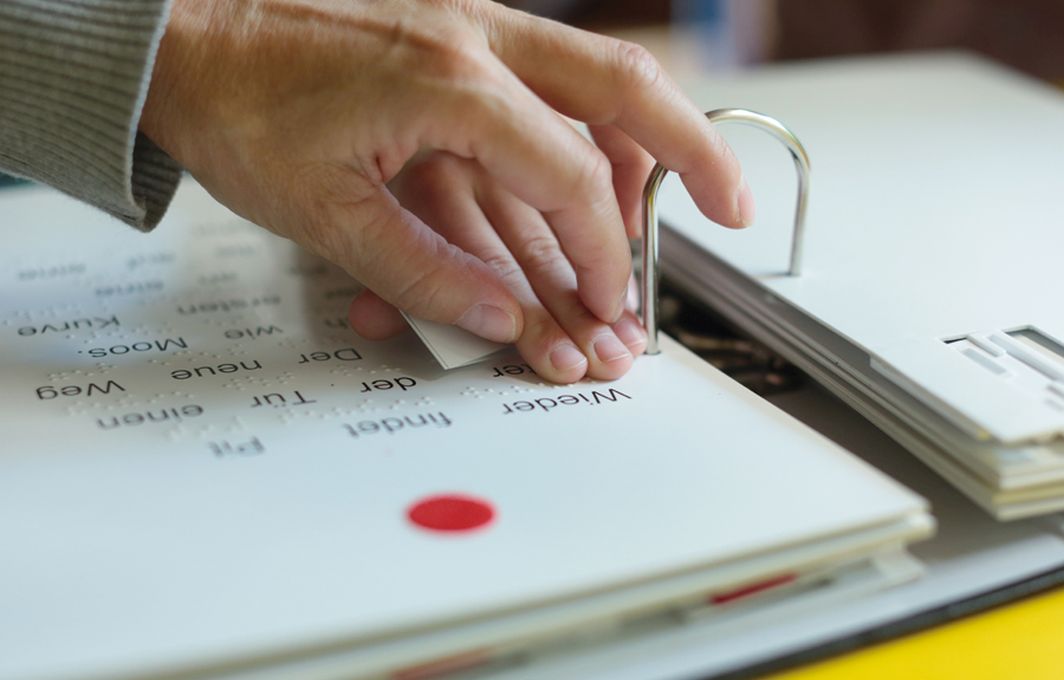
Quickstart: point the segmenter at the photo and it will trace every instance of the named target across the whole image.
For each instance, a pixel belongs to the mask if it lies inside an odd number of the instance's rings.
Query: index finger
[[[710,218],[729,227],[747,226],[753,220],[753,202],[738,162],[725,141],[659,65],[656,59],[642,46],[582,31],[556,22],[502,8],[503,18],[490,27],[489,38],[493,50],[529,87],[559,112],[593,125],[616,125],[670,170],[677,172],[700,209]]]

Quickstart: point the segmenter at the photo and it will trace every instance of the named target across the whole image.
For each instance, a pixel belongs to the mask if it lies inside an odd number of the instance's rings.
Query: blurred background
[[[764,62],[871,53],[942,48],[961,48],[979,52],[1037,77],[1064,85],[1064,0],[512,0],[507,4],[541,15],[550,16],[581,27],[645,42],[664,62],[680,61],[683,67],[721,70],[741,68]]]
[[[638,42],[649,48],[678,80],[686,73],[733,71],[769,62],[847,55],[947,48],[961,48],[981,53],[1036,77],[1064,87],[1064,0],[503,0],[511,6],[591,30]],[[0,174],[0,185],[14,181]]]

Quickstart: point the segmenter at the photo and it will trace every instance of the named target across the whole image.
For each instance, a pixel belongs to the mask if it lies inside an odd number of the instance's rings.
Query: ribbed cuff
[[[0,170],[41,181],[106,211],[142,231],[153,228],[163,216],[180,178],[181,166],[137,131],[155,56],[169,13],[169,0],[0,0]]]

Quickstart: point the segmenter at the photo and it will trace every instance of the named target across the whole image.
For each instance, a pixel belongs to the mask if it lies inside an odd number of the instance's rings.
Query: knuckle
[[[442,0],[440,4],[449,9],[464,17],[469,17],[473,20],[477,20],[490,9],[494,3],[486,2],[483,0]]]
[[[357,201],[351,195],[371,193],[372,187],[363,186],[348,173],[334,168],[316,167],[302,168],[295,172],[289,184],[288,200],[275,204],[288,206],[276,211],[284,222],[284,228],[272,231],[288,236],[313,252],[351,272],[354,266],[353,254],[359,252],[359,231],[346,228],[345,206]]]
[[[414,273],[407,279],[386,299],[396,307],[401,310],[416,314],[423,303],[426,292],[432,292],[432,286],[427,283],[432,278],[432,273],[427,271],[420,271]]]
[[[430,58],[437,72],[444,80],[457,83],[483,80],[489,73],[488,62],[484,47],[481,42],[463,32],[457,32],[452,35],[447,34],[441,35],[439,40],[435,41]]]
[[[612,198],[612,167],[610,161],[606,155],[597,149],[591,149],[579,167],[576,180],[571,186],[574,194],[570,197],[577,200],[586,201],[590,196],[593,200],[608,197]]]
[[[647,48],[639,44],[625,41],[618,41],[615,48],[616,70],[619,80],[619,85],[626,91],[633,91],[653,89],[661,80],[663,73],[662,69],[658,61]]]
[[[303,224],[303,238],[298,240],[313,252],[338,265],[358,280],[366,277],[370,280],[380,279],[389,253],[383,244],[387,243],[386,235],[390,228],[390,221],[386,212],[373,205],[371,201],[358,201],[347,203],[326,200],[318,202],[320,208],[307,211],[307,218]],[[377,253],[378,257],[366,257],[370,253]]]
[[[522,259],[526,268],[533,271],[545,272],[550,271],[557,267],[564,258],[559,245],[554,237],[547,235],[539,235],[528,238],[522,245]]]
[[[355,268],[351,255],[359,251],[356,232],[337,226],[342,223],[336,218],[334,206],[330,201],[313,199],[304,202],[304,213],[299,226],[301,233],[300,237],[296,239],[316,254],[352,273]]]
[[[469,80],[485,73],[491,57],[487,36],[475,17],[469,14],[474,3],[467,10],[459,0],[427,0],[421,4],[421,12],[417,17],[401,13],[390,21],[390,44],[406,69],[423,77],[428,82],[434,80],[448,82]]]
[[[398,308],[416,315],[452,324],[473,300],[468,299],[469,290],[459,275],[456,279],[457,271],[470,271],[475,265],[475,258],[456,246],[437,236],[431,236],[436,250],[427,260],[428,264],[417,269],[409,268],[388,301]]]
[[[495,252],[482,257],[482,261],[492,270],[505,282],[510,282],[523,276],[523,271],[511,255],[507,253]]]
[[[631,273],[631,257],[628,249],[615,249],[605,246],[580,262],[574,264],[574,269],[578,280],[583,285],[593,281],[609,290],[614,291],[618,297],[627,290],[628,280]]]
[[[436,309],[436,304],[444,289],[439,267],[431,267],[409,273],[405,279],[393,293],[388,301],[400,309],[416,314],[424,310]]]
[[[535,343],[544,354],[555,342],[568,338],[557,322],[544,309],[540,308],[536,310],[527,310],[525,314],[525,324],[521,340],[526,343]]]

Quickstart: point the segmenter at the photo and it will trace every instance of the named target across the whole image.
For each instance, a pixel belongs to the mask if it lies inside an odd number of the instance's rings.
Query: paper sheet
[[[416,318],[404,313],[404,318],[443,368],[448,370],[465,366],[483,361],[507,347],[507,346],[484,339],[458,327]]]

